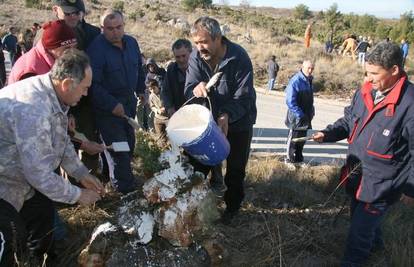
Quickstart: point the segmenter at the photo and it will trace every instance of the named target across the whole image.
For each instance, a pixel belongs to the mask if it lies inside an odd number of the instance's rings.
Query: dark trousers
[[[384,247],[381,230],[381,223],[386,212],[389,206],[386,202],[372,203],[367,203],[352,199],[351,204],[351,223],[348,235],[344,256],[341,262],[341,267],[357,267],[362,266],[369,256],[372,250],[378,248],[382,248]]]
[[[20,261],[23,257],[30,257],[29,259],[24,258],[31,263],[39,263],[39,267],[43,259],[43,254],[48,252],[48,257],[54,257],[50,252],[53,244],[52,237],[54,217],[54,209],[52,201],[37,191],[34,196],[28,200],[24,202],[23,208],[18,212],[14,207],[4,200],[0,199],[0,266],[3,267],[15,266],[14,253]]]
[[[6,84],[7,74],[6,76],[5,61],[4,55],[2,50],[0,48],[0,89],[4,87]]]
[[[289,132],[287,142],[287,159],[292,162],[302,162],[304,158],[303,155],[303,150],[305,143],[306,142],[292,142],[292,139],[295,138],[305,137],[307,135],[307,131],[300,130],[294,130],[290,129]]]
[[[116,190],[122,193],[127,193],[135,190],[136,184],[135,178],[132,172],[131,163],[135,146],[135,139],[134,130],[128,123],[126,119],[113,116],[101,115],[103,116],[97,116],[97,127],[106,145],[110,145],[114,142],[127,142],[130,148],[130,152],[115,152],[109,149],[109,153],[114,163],[114,177],[110,177],[112,184]]]
[[[76,109],[73,112],[74,118],[75,116],[77,130],[82,133],[91,141],[98,142],[98,136],[95,122],[94,118],[94,114],[92,109],[92,105],[86,99],[74,108]],[[97,172],[99,164],[99,154],[90,155],[84,151],[81,151],[81,159],[84,165],[90,170],[93,175],[97,175]]]
[[[227,190],[224,195],[224,200],[226,204],[226,209],[231,212],[239,210],[239,209],[244,198],[244,185],[245,171],[249,156],[251,140],[252,138],[253,128],[251,128],[247,131],[239,132],[228,132],[227,138],[230,144],[230,153],[226,160],[227,161],[226,172],[224,180],[227,187]],[[189,161],[193,164],[195,171],[199,171],[207,175],[212,170],[213,166],[206,166],[194,161]]]

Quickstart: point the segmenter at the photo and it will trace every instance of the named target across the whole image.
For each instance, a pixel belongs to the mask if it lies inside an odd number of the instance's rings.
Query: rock
[[[170,203],[176,201],[176,196],[182,189],[187,187],[191,182],[189,179],[193,172],[193,168],[189,165],[181,162],[180,155],[176,152],[171,151],[167,151],[162,154],[159,159],[162,165],[166,165],[169,167],[155,174],[154,178],[151,179],[146,182],[143,187],[143,193],[146,199],[152,204],[164,202]]]
[[[105,258],[112,253],[111,248],[112,250],[114,244],[120,244],[124,243],[123,233],[122,230],[108,222],[99,225],[94,231],[88,245],[81,252],[78,258],[78,262],[81,267],[101,267],[105,266]]]
[[[86,248],[82,251],[78,259],[79,264],[83,267],[120,266],[210,266],[210,258],[204,248],[194,245],[197,239],[213,229],[213,222],[219,218],[216,202],[216,198],[209,188],[208,182],[201,173],[194,173],[193,168],[186,163],[187,159],[180,156],[179,150],[163,152],[159,159],[161,165],[165,168],[144,184],[143,191],[144,199],[139,191],[132,192],[122,197],[120,206],[113,219],[117,223],[113,224],[108,222],[97,227],[93,233],[90,241]],[[157,226],[159,238],[152,234]]]
[[[189,25],[188,21],[178,18],[174,26],[176,28],[184,32],[188,32],[189,34],[190,30],[190,23]]]
[[[230,27],[226,24],[222,24],[220,27],[222,35],[225,36],[229,33],[230,33]]]
[[[210,191],[206,181],[205,181],[197,186],[193,187],[191,191],[184,194],[177,198],[177,202],[167,207],[162,207],[156,212],[155,217],[158,224],[158,235],[167,239],[173,246],[189,246],[193,241],[193,235],[195,232],[203,230],[203,228],[208,229],[212,222],[220,216],[216,208],[216,207],[214,194]]]
[[[173,27],[175,24],[176,20],[174,19],[170,19],[169,22],[168,20],[166,24],[169,26]]]
[[[118,223],[127,234],[132,235],[137,238],[134,241],[135,243],[146,244],[152,240],[153,230],[155,223],[154,218],[150,211],[145,211],[148,207],[146,199],[139,199],[130,202],[124,205],[119,208],[118,217]]]

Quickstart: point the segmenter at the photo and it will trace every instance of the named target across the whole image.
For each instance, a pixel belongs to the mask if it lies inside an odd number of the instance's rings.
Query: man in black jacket
[[[320,142],[334,142],[347,138],[349,145],[348,155],[341,173],[341,183],[345,184],[346,190],[351,196],[351,223],[344,256],[341,263],[341,267],[356,266],[362,266],[373,250],[383,249],[384,245],[381,236],[380,224],[389,206],[400,199],[407,204],[414,203],[414,107],[414,86],[408,79],[402,67],[402,54],[398,46],[390,42],[381,42],[367,54],[365,68],[367,76],[361,89],[356,92],[350,105],[345,110],[344,116],[321,132],[314,134],[314,140]]]
[[[74,29],[77,41],[77,48],[81,50],[86,51],[92,41],[100,34],[101,30],[97,27],[90,24],[85,21],[84,18],[86,12],[83,0],[53,0],[52,10],[56,17],[65,21],[67,25]],[[69,112],[70,124],[70,128],[74,129],[76,126],[76,130],[82,133],[91,141],[98,142],[98,136],[94,119],[90,97],[89,95],[81,98],[81,100],[76,107],[72,107]],[[92,155],[87,153],[89,149],[84,141],[84,143],[80,145],[82,162],[90,169],[93,174],[97,175],[99,155],[97,154]],[[37,35],[43,35],[40,30]]]
[[[200,97],[210,97],[213,116],[219,126],[227,137],[230,144],[230,153],[227,159],[227,165],[225,179],[227,190],[224,195],[224,200],[226,204],[226,209],[223,215],[223,223],[228,224],[239,211],[244,195],[243,183],[245,175],[245,168],[248,160],[253,129],[257,114],[256,103],[256,94],[253,85],[253,70],[251,61],[246,51],[240,46],[230,41],[226,37],[222,36],[219,23],[214,19],[207,17],[202,17],[196,20],[191,30],[193,40],[197,49],[192,52],[190,56],[185,88],[185,94],[188,99],[193,96]],[[222,72],[221,78],[209,92],[206,89],[206,85],[210,78],[217,72]],[[195,166],[207,174],[210,169],[206,166],[200,168]]]
[[[188,68],[188,62],[190,54],[192,51],[192,46],[190,41],[186,39],[178,39],[173,43],[172,47],[172,51],[176,61],[168,65],[167,70],[166,77],[163,84],[161,94],[162,99],[170,117],[184,104],[185,100],[184,93],[184,89],[186,76],[186,72]]]

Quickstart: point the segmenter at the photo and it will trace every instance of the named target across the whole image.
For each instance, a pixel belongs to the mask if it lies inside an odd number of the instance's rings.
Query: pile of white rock
[[[137,266],[161,266],[165,260],[178,260],[177,266],[187,266],[184,259],[188,258],[190,265],[198,262],[198,266],[208,266],[208,255],[202,247],[194,244],[198,235],[203,235],[214,228],[214,222],[218,219],[219,215],[217,208],[215,195],[210,191],[208,182],[201,173],[194,173],[192,166],[187,163],[187,159],[176,150],[170,150],[165,152],[160,156],[159,161],[165,168],[144,183],[142,190],[144,198],[140,197],[140,192],[132,192],[122,198],[122,204],[113,218],[113,222],[106,222],[95,229],[88,245],[81,253],[78,260],[81,266],[118,266],[133,263]],[[155,233],[164,240],[168,241],[168,245],[164,244],[162,249],[151,245],[153,239],[157,239]]]

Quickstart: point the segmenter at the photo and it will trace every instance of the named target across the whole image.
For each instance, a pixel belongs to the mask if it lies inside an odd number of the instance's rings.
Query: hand
[[[207,97],[207,92],[208,94],[206,87],[207,83],[203,82],[200,82],[193,90],[193,92],[194,96],[198,98],[201,97]]]
[[[125,116],[125,112],[122,104],[120,103],[118,103],[112,111],[112,114],[119,117],[123,117]]]
[[[104,194],[104,188],[101,182],[94,176],[90,174],[87,174],[87,175],[81,178],[79,182],[83,186],[87,189],[89,189],[95,192],[100,195]]]
[[[170,108],[167,110],[167,112],[169,117],[171,117],[176,111],[174,107]]]
[[[76,129],[76,121],[73,115],[69,115],[68,118],[68,129],[69,131],[74,133]]]
[[[313,140],[319,143],[322,143],[324,139],[325,136],[323,132],[317,132],[316,134],[315,132],[312,136]]]
[[[86,189],[81,189],[81,193],[79,198],[77,202],[81,205],[85,206],[93,204],[97,201],[101,199],[100,195],[96,192],[92,190]]]
[[[404,194],[403,193],[400,199],[400,201],[404,203],[405,205],[410,206],[414,206],[414,198],[408,196]]]
[[[217,122],[218,125],[221,129],[225,136],[226,135],[227,137],[228,129],[228,124],[229,118],[227,113],[223,113],[218,117]]]
[[[89,141],[83,141],[81,144],[80,149],[84,151],[90,155],[94,155],[103,152],[105,149],[105,145],[96,143],[97,142]]]

